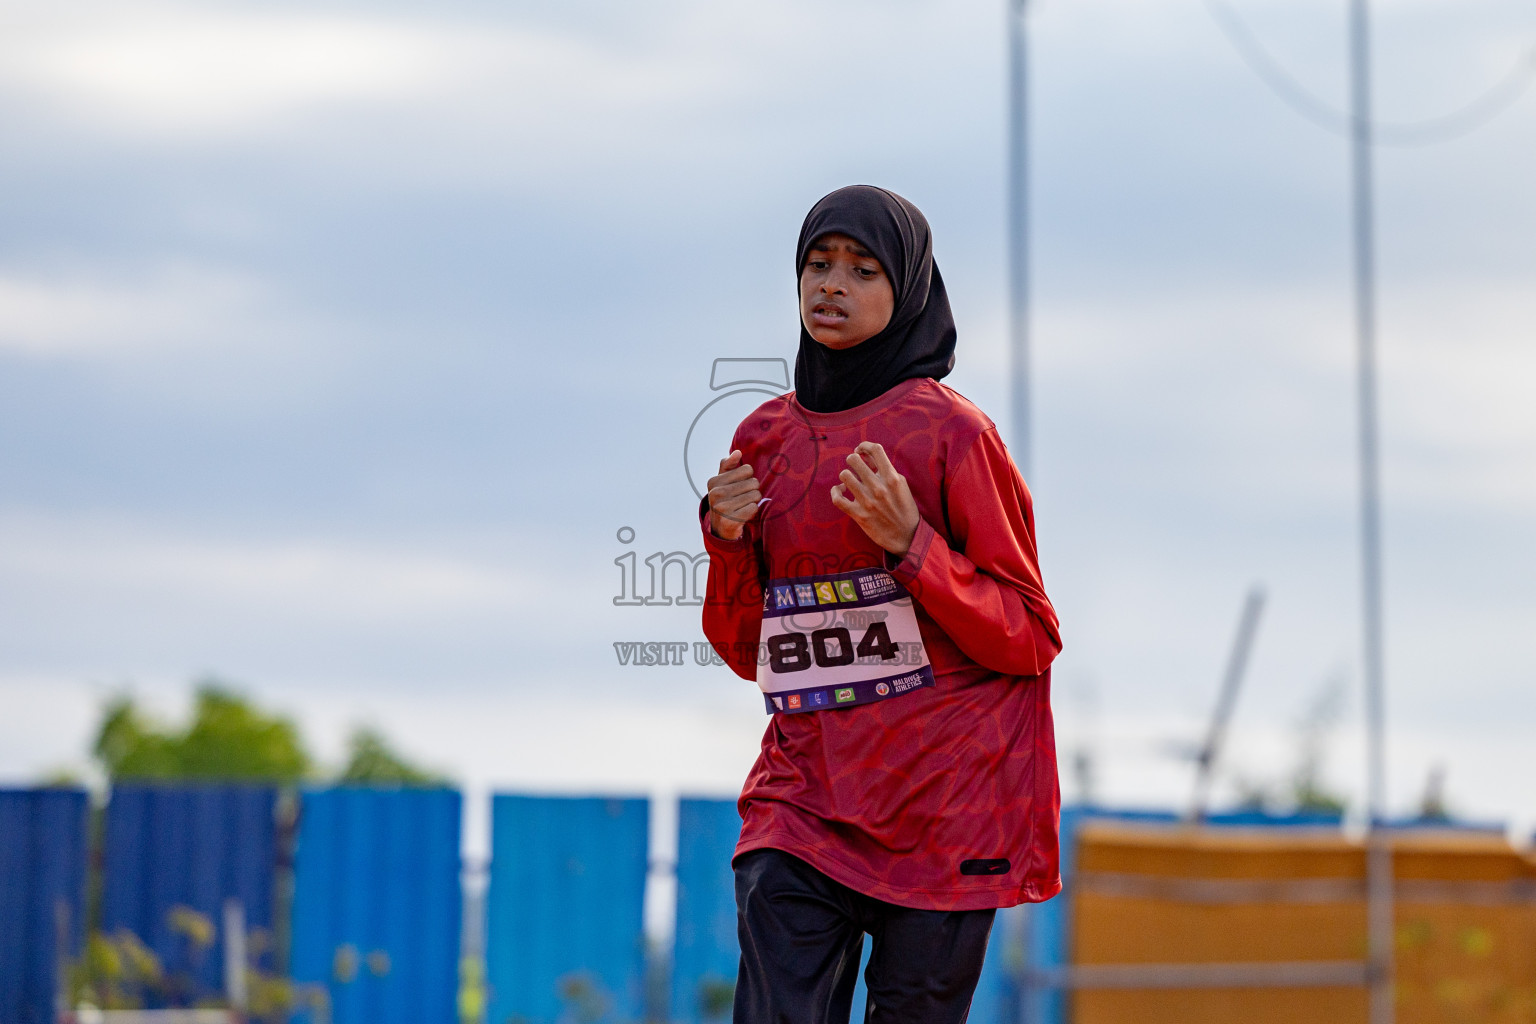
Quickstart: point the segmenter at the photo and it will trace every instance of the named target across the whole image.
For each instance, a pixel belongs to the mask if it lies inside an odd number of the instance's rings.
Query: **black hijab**
[[[922,213],[911,203],[886,189],[857,184],[839,189],[822,198],[809,212],[800,230],[796,258],[797,290],[810,245],[823,235],[841,232],[873,252],[893,284],[894,304],[891,320],[882,331],[853,348],[832,350],[814,340],[802,324],[795,372],[796,398],[808,410],[824,413],[842,411],[877,398],[899,382],[913,378],[944,378],[953,367],[956,331],[942,278],[932,256],[931,230]]]

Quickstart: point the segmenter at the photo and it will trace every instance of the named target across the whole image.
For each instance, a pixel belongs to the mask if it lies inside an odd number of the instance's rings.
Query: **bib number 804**
[[[884,662],[898,657],[899,648],[891,639],[887,626],[883,621],[875,621],[866,629],[857,646],[853,644],[849,630],[842,627],[814,631],[808,635],[801,632],[789,632],[769,637],[766,644],[771,672],[782,674],[807,670],[814,664],[823,668],[833,668],[850,664],[857,658],[879,657]]]

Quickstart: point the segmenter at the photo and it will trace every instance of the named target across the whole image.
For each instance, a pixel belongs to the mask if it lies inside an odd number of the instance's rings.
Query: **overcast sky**
[[[927,212],[961,332],[953,385],[1010,430],[1005,349],[1003,0],[710,3],[34,3],[0,0],[0,775],[13,781],[81,765],[102,695],[127,687],[168,717],[184,711],[191,678],[215,672],[299,719],[313,748],[334,762],[350,722],[369,720],[472,787],[735,793],[765,723],[755,690],[723,669],[620,667],[613,642],[701,640],[696,609],[615,607],[621,555],[700,550],[682,446],[719,357],[794,357],[793,249],[802,214],[822,193],[854,181],[890,186]],[[1172,807],[1187,799],[1191,768],[1178,754],[1202,732],[1246,589],[1260,582],[1269,595],[1222,782],[1278,783],[1294,765],[1297,723],[1331,684],[1346,694],[1327,772],[1342,792],[1360,792],[1355,448],[1345,144],[1289,110],[1245,68],[1199,0],[1041,0],[1034,6],[1035,490],[1043,571],[1064,626],[1055,693],[1063,751],[1092,753],[1100,799]],[[1385,569],[1392,803],[1407,811],[1439,763],[1454,810],[1529,826],[1536,816],[1536,286],[1536,90],[1466,139],[1378,152]],[[1395,0],[1376,4],[1379,116],[1405,123],[1453,111],[1500,81],[1536,41],[1536,8],[1524,0]],[[1235,0],[1256,35],[1305,87],[1332,104],[1344,102],[1343,3],[1334,0]],[[713,415],[694,445],[723,446],[730,426]]]

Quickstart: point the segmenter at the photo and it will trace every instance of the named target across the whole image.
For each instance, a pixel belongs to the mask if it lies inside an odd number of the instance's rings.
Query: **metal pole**
[[[230,1009],[241,1020],[247,1007],[247,981],[246,977],[247,951],[245,919],[243,903],[237,898],[227,898],[223,905],[224,970],[225,994]]]
[[[1029,481],[1031,473],[1031,421],[1029,363],[1029,224],[1027,12],[1028,0],[1008,0],[1010,62],[1009,145],[1009,273],[1011,384],[1013,435],[1012,454],[1021,474]]]
[[[1245,671],[1265,601],[1265,593],[1262,586],[1255,585],[1246,596],[1237,631],[1223,677],[1217,703],[1206,739],[1196,759],[1197,772],[1189,819],[1197,824],[1204,823],[1215,768]]]
[[[1368,0],[1349,0],[1353,257],[1355,320],[1357,343],[1363,650],[1368,771],[1367,902],[1371,1024],[1391,1024],[1394,1019],[1392,869],[1390,846],[1382,827],[1386,817],[1382,584],[1375,364],[1376,313],[1370,67],[1370,29]]]
[[[69,963],[71,924],[70,906],[64,898],[56,898],[54,902],[54,959],[55,975],[54,1008],[56,1020],[64,1020],[69,1012]]]
[[[1007,0],[1009,52],[1008,169],[1009,336],[1011,372],[1012,454],[1019,472],[1032,486],[1029,368],[1029,229],[1027,11],[1028,0]],[[1047,992],[1031,984],[1029,952],[1033,915],[1027,912],[1020,919],[1024,966],[1019,978],[1017,1016],[1020,1024],[1036,1024],[1040,1008],[1036,1004]]]

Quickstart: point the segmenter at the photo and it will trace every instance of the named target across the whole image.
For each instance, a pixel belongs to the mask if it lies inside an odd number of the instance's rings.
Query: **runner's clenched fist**
[[[709,479],[707,498],[709,504],[711,529],[716,536],[730,541],[741,537],[747,522],[756,516],[759,502],[762,498],[759,482],[750,465],[740,464],[743,457],[740,450],[735,450],[719,463],[720,473]]]
[[[906,479],[893,467],[882,445],[865,440],[847,458],[848,468],[840,473],[840,483],[830,490],[833,504],[853,519],[871,540],[896,557],[904,557],[910,548],[920,521],[920,514]]]

